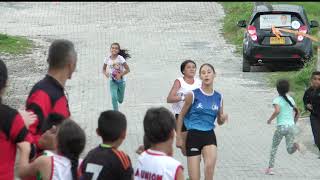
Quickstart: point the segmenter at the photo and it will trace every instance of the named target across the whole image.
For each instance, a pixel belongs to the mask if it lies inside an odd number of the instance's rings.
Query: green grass
[[[251,15],[254,4],[253,2],[221,2],[224,9],[226,15],[224,19],[223,32],[224,36],[229,43],[236,45],[237,49],[237,53],[242,53],[242,48],[243,34],[245,29],[237,26],[237,22],[240,20],[244,20],[248,21]],[[281,72],[273,72],[267,77],[269,82],[270,86],[275,87],[276,80],[284,78],[289,80],[291,84],[291,90],[298,107],[302,111],[304,111],[302,99],[305,89],[305,88],[309,86],[309,81],[312,71],[314,71],[316,67],[317,49],[317,43],[314,43],[314,56],[313,60],[309,63],[304,68],[299,71]],[[269,2],[272,4],[289,4],[302,5],[305,9],[309,20],[315,20],[320,22],[320,3],[316,2]],[[315,36],[319,36],[317,32],[317,28],[313,28],[311,34]]]
[[[27,53],[31,50],[32,45],[32,41],[27,39],[23,37],[17,36],[12,36],[5,34],[0,33],[0,53],[6,53],[15,55]]]

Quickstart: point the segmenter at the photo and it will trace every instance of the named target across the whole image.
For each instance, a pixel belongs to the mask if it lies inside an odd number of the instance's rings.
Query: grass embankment
[[[237,49],[237,53],[242,53],[242,48],[243,34],[245,29],[237,26],[237,22],[240,20],[244,20],[248,21],[251,15],[254,4],[253,2],[223,2],[221,3],[224,8],[225,14],[223,29],[224,36],[229,43],[236,45]],[[313,60],[309,63],[302,69],[298,71],[280,72],[273,72],[268,75],[268,81],[272,87],[275,87],[275,84],[278,79],[284,78],[289,80],[291,84],[291,91],[293,92],[294,98],[300,111],[304,111],[302,99],[305,90],[309,85],[309,81],[311,74],[316,68],[316,64],[317,52],[316,45],[314,45],[314,56]],[[314,2],[271,2],[271,4],[287,4],[302,5],[305,9],[309,20],[315,20],[320,22],[320,3]],[[317,28],[312,28],[311,34],[319,37],[317,33]]]
[[[21,54],[28,53],[32,46],[32,41],[27,39],[23,37],[17,36],[12,36],[0,33],[0,54],[5,53],[16,55]]]

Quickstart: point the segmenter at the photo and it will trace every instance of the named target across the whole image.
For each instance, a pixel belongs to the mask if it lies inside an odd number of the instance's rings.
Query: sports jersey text
[[[149,172],[142,170],[140,171],[138,168],[135,174],[135,176],[137,176],[143,179],[150,180],[162,180],[162,175],[154,174],[156,173]]]

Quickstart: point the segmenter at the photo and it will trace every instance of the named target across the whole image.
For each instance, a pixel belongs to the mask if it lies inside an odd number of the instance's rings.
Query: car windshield
[[[303,23],[299,17],[295,14],[286,14],[282,13],[284,14],[261,14],[256,18],[252,24],[253,25],[260,29],[271,29],[272,25],[276,27],[283,27],[289,29],[299,29],[300,26],[303,26]]]

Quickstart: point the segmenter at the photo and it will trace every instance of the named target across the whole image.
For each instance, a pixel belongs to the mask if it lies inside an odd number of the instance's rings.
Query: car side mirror
[[[319,25],[318,21],[313,20],[311,21],[310,22],[310,28],[319,27]]]
[[[240,20],[239,22],[238,20],[237,26],[244,28],[247,26],[246,21],[244,20]]]

